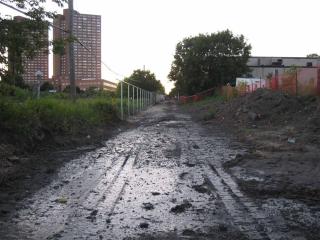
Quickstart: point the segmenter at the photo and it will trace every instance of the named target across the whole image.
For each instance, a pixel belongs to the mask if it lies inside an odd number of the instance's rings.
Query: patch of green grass
[[[53,135],[74,134],[79,133],[84,130],[101,126],[118,120],[116,111],[115,100],[110,97],[108,98],[98,97],[82,99],[78,99],[75,103],[68,99],[58,98],[53,96],[49,96],[38,99],[40,100],[29,98],[23,101],[18,101],[16,98],[0,97],[0,130],[4,131],[22,138],[31,139],[38,136],[41,133],[45,133]]]
[[[216,95],[209,96],[200,101],[194,102],[189,102],[185,104],[181,104],[182,111],[183,110],[187,111],[192,110],[199,110],[210,109],[212,105],[216,104],[217,103],[225,101],[223,96],[219,94],[214,94]]]

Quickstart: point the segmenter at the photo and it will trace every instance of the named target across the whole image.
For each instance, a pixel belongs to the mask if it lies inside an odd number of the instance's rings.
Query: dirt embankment
[[[75,157],[78,154],[80,154],[84,151],[98,147],[107,139],[123,130],[128,128],[132,125],[125,122],[117,122],[98,126],[90,129],[85,128],[80,132],[72,134],[53,134],[43,133],[43,137],[37,139],[33,137],[32,139],[17,139],[18,136],[14,136],[9,134],[3,133],[0,138],[0,189],[10,188],[20,182],[28,181],[36,175],[40,175],[45,178],[54,172],[61,164],[71,159],[64,159],[61,161],[57,161],[52,157],[50,157],[53,153],[62,151],[68,153],[69,158]]]
[[[246,192],[260,197],[279,196],[304,200],[316,201],[320,200],[320,100],[315,97],[298,97],[279,92],[274,92],[264,89],[260,89],[250,95],[239,97],[227,102],[212,101],[198,107],[194,105],[189,109],[194,117],[198,119],[209,125],[220,125],[229,130],[237,137],[239,141],[246,145],[247,151],[244,155],[237,155],[233,161],[229,162],[224,166],[237,178],[239,184]]]

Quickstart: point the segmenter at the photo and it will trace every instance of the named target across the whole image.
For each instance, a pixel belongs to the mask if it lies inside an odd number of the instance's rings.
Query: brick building
[[[48,28],[45,33],[43,35],[41,39],[41,41],[47,43],[45,47],[37,51],[36,52],[35,56],[32,58],[27,58],[27,57],[23,55],[23,56],[17,58],[15,57],[16,61],[21,62],[22,66],[23,66],[24,71],[22,75],[23,81],[26,85],[33,86],[37,84],[37,80],[36,73],[37,71],[41,71],[43,75],[42,80],[43,81],[48,81],[48,75],[49,55],[48,42],[49,44],[48,35]],[[13,74],[15,74],[15,64],[20,64],[20,63],[14,62],[9,62],[8,66],[9,70],[9,72],[13,70]],[[18,22],[29,21],[29,20],[25,18],[20,16],[17,16],[13,19]],[[8,55],[15,54],[14,51],[9,50],[9,51]]]
[[[74,35],[84,46],[77,42],[74,42],[75,70],[75,76],[76,84],[80,89],[85,90],[90,87],[100,87],[102,83],[101,76],[101,16],[97,15],[84,14],[74,11],[73,18],[74,27],[73,32]],[[54,85],[62,90],[68,85],[70,84],[69,77],[69,54],[68,45],[65,48],[65,54],[61,55],[54,55],[53,60],[53,74],[52,81]],[[54,25],[58,26],[62,29],[68,30],[69,9],[65,9],[62,15],[58,15],[54,21]],[[57,28],[53,28],[53,39],[55,40],[68,38],[67,33]]]

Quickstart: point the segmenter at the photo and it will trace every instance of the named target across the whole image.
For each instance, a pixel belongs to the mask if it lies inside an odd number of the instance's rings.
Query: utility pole
[[[73,17],[74,13],[73,6],[73,0],[68,0],[69,14],[69,36],[70,40],[69,45],[69,69],[70,87],[70,91],[72,99],[74,102],[76,99],[76,93],[75,74],[75,67],[74,52],[73,33]]]

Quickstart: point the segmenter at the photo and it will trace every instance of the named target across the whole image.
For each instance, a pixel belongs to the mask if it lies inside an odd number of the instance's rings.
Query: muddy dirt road
[[[0,218],[0,239],[108,239],[112,240],[123,239],[306,239],[303,234],[288,226],[284,218],[270,207],[263,206],[240,191],[235,181],[221,165],[245,150],[236,145],[231,145],[220,129],[210,133],[203,127],[195,123],[186,115],[179,113],[176,106],[172,104],[164,104],[150,108],[136,121],[142,121],[139,127],[122,133],[105,143],[104,147],[86,153],[66,163],[53,178],[49,184],[18,204],[15,210]]]

